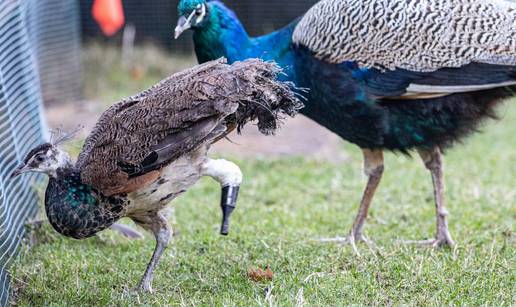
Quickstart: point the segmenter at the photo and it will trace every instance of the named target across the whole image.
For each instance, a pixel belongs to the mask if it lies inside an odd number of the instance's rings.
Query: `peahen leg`
[[[356,241],[366,241],[363,235],[363,227],[368,214],[369,208],[377,188],[381,180],[384,169],[383,151],[379,150],[373,150],[363,149],[364,161],[364,173],[368,176],[368,180],[360,205],[359,211],[354,221],[354,223],[350,233],[346,238],[322,239],[323,242],[332,242],[349,243],[354,245]]]
[[[137,224],[150,231],[154,234],[156,241],[156,247],[142,279],[139,284],[138,288],[143,291],[152,292],[152,280],[154,271],[160,259],[170,240],[171,234],[167,221],[161,213],[157,212],[151,213],[145,216],[131,217]]]
[[[222,222],[220,233],[223,235],[228,235],[229,231],[229,223],[231,215],[236,206],[240,185],[242,181],[242,174],[240,168],[235,164],[229,161],[221,159],[219,160],[209,159],[208,157],[202,167],[202,172],[203,176],[210,176],[221,184],[222,190],[221,196]]]
[[[431,172],[433,184],[436,213],[436,237],[433,239],[422,241],[410,241],[407,243],[413,243],[427,245],[431,245],[436,247],[440,247],[445,245],[452,246],[455,244],[449,232],[447,219],[448,213],[445,206],[444,197],[443,159],[441,151],[438,147],[431,150],[419,150],[419,153],[427,169]]]

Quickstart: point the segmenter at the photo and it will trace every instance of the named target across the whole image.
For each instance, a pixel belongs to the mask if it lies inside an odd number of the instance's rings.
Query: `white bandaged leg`
[[[231,214],[235,208],[238,196],[239,188],[242,181],[242,173],[239,167],[235,164],[229,161],[221,159],[217,160],[207,159],[203,166],[202,173],[206,176],[210,176],[220,183],[222,187],[221,200],[221,207],[223,216],[221,229],[220,233],[226,236],[229,232],[229,219]]]
[[[232,162],[222,159],[214,160],[216,159],[207,159],[203,165],[202,174],[205,176],[209,176],[216,180],[223,186],[239,186],[242,181],[242,173],[240,169],[237,165]]]

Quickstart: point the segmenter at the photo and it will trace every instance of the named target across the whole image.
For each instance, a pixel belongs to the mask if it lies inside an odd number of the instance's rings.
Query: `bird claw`
[[[347,237],[336,237],[332,238],[321,238],[317,240],[318,242],[325,243],[330,243],[345,244],[349,243],[349,238]]]
[[[375,247],[374,243],[366,238],[362,235],[351,235],[351,234],[345,237],[326,238],[322,238],[316,241],[323,243],[335,243],[345,245],[350,244],[353,249],[354,253],[358,256],[362,256],[361,255],[356,245],[356,242],[363,242],[371,249],[375,248]]]
[[[401,242],[404,244],[423,246],[428,246],[434,248],[440,248],[446,246],[453,247],[455,246],[455,242],[450,238],[442,237],[444,238],[436,238],[425,240],[406,240]]]
[[[139,232],[128,226],[121,224],[115,223],[117,224],[113,224],[110,228],[113,230],[118,232],[124,236],[131,239],[139,239],[143,238],[143,235]]]
[[[349,235],[345,237],[324,238],[323,238],[316,240],[322,243],[328,243],[349,244],[353,244],[356,242],[363,242],[367,244],[371,244],[373,243],[362,235],[358,235],[352,236],[354,235]]]
[[[143,293],[147,293],[151,294],[155,291],[152,288],[151,283],[149,282],[142,281],[135,290],[136,292]]]

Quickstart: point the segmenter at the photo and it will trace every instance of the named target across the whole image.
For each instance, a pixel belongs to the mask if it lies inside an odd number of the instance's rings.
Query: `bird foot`
[[[339,236],[332,238],[324,238],[318,239],[319,242],[324,243],[331,243],[346,244],[350,244],[353,242],[359,242],[370,243],[370,241],[360,234],[361,235],[349,235],[345,237],[339,237]]]
[[[428,246],[434,248],[440,248],[446,246],[450,247],[454,247],[455,246],[455,242],[449,237],[443,237],[441,238],[436,238],[425,240],[412,240],[402,241],[403,244],[408,244],[422,246]]]
[[[374,243],[363,236],[362,234],[358,235],[351,235],[351,234],[345,237],[326,238],[322,238],[318,240],[318,242],[325,243],[335,243],[344,245],[348,244],[352,246],[353,250],[357,256],[361,256],[356,246],[357,241],[358,242],[363,242],[371,249],[375,247]]]
[[[139,239],[143,238],[143,235],[141,233],[126,225],[120,224],[113,224],[110,228],[115,231],[119,232],[120,233],[124,236],[131,239]]]
[[[151,294],[155,291],[152,289],[151,282],[141,281],[138,286],[135,290],[138,292],[145,293],[149,293]]]
[[[345,244],[349,243],[349,241],[348,237],[337,237],[339,236],[332,238],[323,238],[317,239],[318,242],[325,243],[330,243]]]

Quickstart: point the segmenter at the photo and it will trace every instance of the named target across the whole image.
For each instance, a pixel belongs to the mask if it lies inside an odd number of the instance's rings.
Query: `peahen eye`
[[[44,161],[44,157],[40,155],[39,155],[35,157],[35,160],[38,162],[43,162]]]

